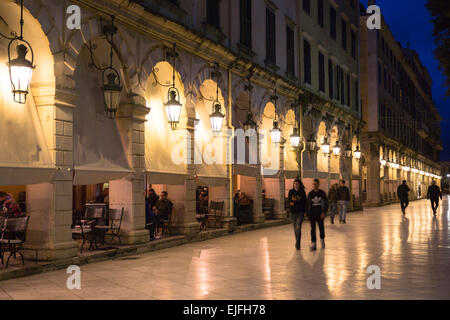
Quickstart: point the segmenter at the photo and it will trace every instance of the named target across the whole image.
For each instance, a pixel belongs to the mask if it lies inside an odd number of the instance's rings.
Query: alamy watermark
[[[366,272],[367,274],[371,274],[367,279],[366,284],[368,289],[371,290],[375,289],[380,290],[381,288],[381,270],[379,266],[375,265],[371,265],[367,267]]]
[[[66,269],[66,273],[71,275],[67,278],[66,283],[66,285],[67,289],[71,290],[76,289],[81,289],[81,271],[79,266],[75,265],[71,265]]]

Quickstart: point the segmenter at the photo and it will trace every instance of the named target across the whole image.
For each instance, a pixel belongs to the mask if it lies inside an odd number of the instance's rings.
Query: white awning
[[[0,185],[19,185],[34,184],[51,181],[56,170],[51,158],[45,139],[34,101],[31,93],[27,95],[27,100],[26,104],[20,104],[13,101],[11,89],[8,69],[5,62],[7,61],[6,51],[1,50],[0,55],[0,80],[2,84],[0,87]],[[0,40],[1,47],[5,44],[4,40]]]
[[[186,178],[186,174],[171,173],[165,172],[153,172],[149,171],[148,173],[147,171],[147,183],[150,184],[158,184],[177,185],[184,185]]]
[[[74,185],[83,185],[101,183],[122,178],[132,172],[131,167],[128,162],[127,155],[122,139],[126,139],[126,137],[121,137],[117,121],[113,119],[109,119],[105,117],[104,106],[104,99],[102,89],[100,85],[101,81],[101,73],[93,72],[88,66],[91,60],[88,49],[83,48],[80,54],[79,62],[74,74],[77,92],[84,92],[78,96],[73,114],[73,143]]]
[[[52,181],[53,178],[56,172],[56,168],[54,166],[42,167],[35,167],[17,166],[13,167],[0,164],[0,186],[25,185],[31,184],[35,184]]]
[[[73,185],[85,185],[103,183],[107,181],[116,180],[120,179],[132,173],[132,170],[120,168],[120,167],[115,168],[111,166],[108,166],[104,168],[99,167],[79,166],[74,167],[74,176]]]
[[[233,167],[233,174],[235,174],[252,177],[256,177],[259,173],[259,167],[255,165],[254,166],[250,165],[238,164],[234,164]]]

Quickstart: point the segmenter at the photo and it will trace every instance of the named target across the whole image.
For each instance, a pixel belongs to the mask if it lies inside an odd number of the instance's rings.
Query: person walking
[[[436,215],[436,212],[439,205],[439,199],[443,200],[442,199],[442,194],[440,189],[439,186],[437,186],[435,181],[433,179],[432,184],[428,189],[427,194],[427,199],[429,199],[430,200],[433,213],[433,215]]]
[[[350,193],[349,189],[345,184],[345,180],[342,179],[338,188],[337,189],[337,200],[339,211],[339,219],[340,223],[346,223],[346,215],[348,210],[348,206],[350,199]]]
[[[410,190],[406,183],[406,180],[403,180],[401,185],[397,187],[397,195],[400,201],[401,207],[403,214],[407,213],[405,211],[409,203],[408,194],[408,193]]]
[[[320,185],[320,181],[318,179],[314,179],[313,184],[313,189],[308,195],[308,208],[307,210],[310,221],[311,227],[311,250],[316,250],[316,223],[319,226],[320,236],[322,248],[325,248],[325,238],[324,221],[325,215],[328,209],[328,201],[327,196],[323,190],[319,189]]]
[[[292,223],[293,223],[294,231],[296,242],[295,246],[297,250],[300,250],[301,236],[301,230],[302,224],[306,210],[307,204],[307,200],[304,186],[300,179],[296,179],[293,184],[293,188],[289,191],[288,196],[288,202],[290,207]]]
[[[336,215],[337,209],[337,190],[339,186],[337,183],[335,183],[331,185],[331,186],[328,193],[328,203],[329,201],[330,214],[331,224],[334,224],[334,216]]]

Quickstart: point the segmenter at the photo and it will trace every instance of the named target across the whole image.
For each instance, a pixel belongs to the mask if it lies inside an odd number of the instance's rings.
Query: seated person
[[[166,198],[168,194],[166,191],[162,191],[159,198],[153,208],[152,211],[154,213],[151,218],[152,220],[152,224],[150,228],[150,235],[151,241],[154,236],[156,226],[160,226],[164,220],[169,220],[169,215],[171,214],[173,206],[172,202]]]
[[[3,213],[11,214],[15,217],[19,217],[24,215],[23,214],[19,206],[11,195],[5,192],[1,191],[0,192],[0,212]]]

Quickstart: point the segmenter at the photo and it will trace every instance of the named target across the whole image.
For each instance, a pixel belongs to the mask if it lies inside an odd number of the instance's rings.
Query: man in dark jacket
[[[334,224],[334,216],[336,215],[337,209],[337,190],[339,186],[337,183],[335,183],[331,185],[331,186],[328,193],[328,200],[329,204],[330,216],[331,224]]]
[[[405,210],[409,204],[408,193],[410,190],[406,183],[406,180],[403,180],[401,185],[398,187],[397,191],[397,195],[400,200],[401,207],[403,214],[405,214]]]
[[[313,185],[313,189],[308,195],[308,215],[310,220],[311,226],[311,240],[312,244],[311,246],[311,250],[316,250],[316,222],[319,226],[320,236],[321,240],[322,248],[325,248],[325,244],[324,237],[325,239],[324,221],[325,215],[328,209],[328,200],[326,195],[323,190],[319,189],[320,183],[319,179],[314,179]]]
[[[337,190],[337,200],[339,211],[340,224],[341,223],[346,223],[346,216],[350,199],[350,193],[349,188],[345,186],[345,180],[340,180],[340,185]]]
[[[432,184],[428,189],[427,195],[427,199],[429,199],[431,203],[432,211],[433,209],[433,214],[436,215],[436,213],[439,203],[439,199],[443,200],[442,199],[442,194],[440,189],[439,186],[437,186],[435,181],[433,179]]]
[[[294,229],[295,236],[296,240],[296,244],[295,246],[297,250],[300,250],[301,236],[301,230],[302,224],[306,210],[307,204],[306,194],[304,188],[304,186],[300,180],[296,179],[294,182],[293,187],[289,192],[288,197],[288,202],[290,207],[291,213],[291,217]]]

